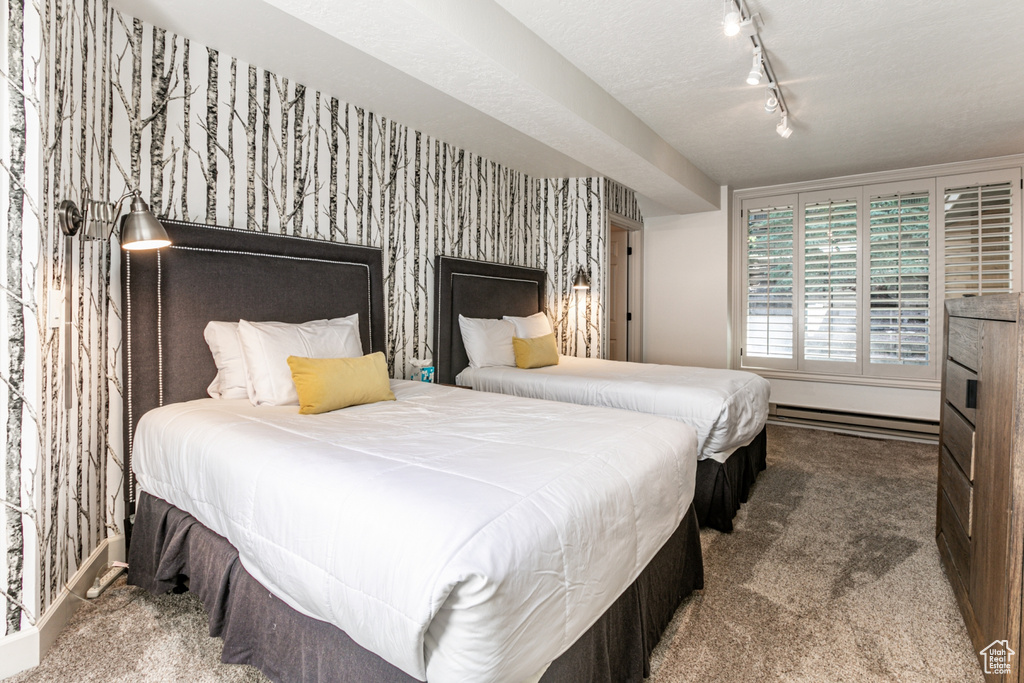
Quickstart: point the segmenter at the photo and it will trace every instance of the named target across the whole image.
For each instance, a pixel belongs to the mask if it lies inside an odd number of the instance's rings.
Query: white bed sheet
[[[698,458],[724,462],[736,448],[749,444],[764,426],[768,415],[770,384],[766,379],[750,372],[560,356],[558,365],[533,369],[506,367],[467,368],[456,377],[456,384],[483,391],[587,405],[612,407],[670,418],[694,426],[698,438]]]
[[[254,407],[243,401],[205,399],[157,408],[140,419],[134,445],[134,464],[140,488],[190,513],[237,548],[242,564],[254,577],[297,611],[338,625],[355,641],[413,676],[432,681],[520,681],[536,675],[586,631],[636,577],[677,527],[692,501],[696,466],[696,435],[688,426],[648,415],[517,398],[407,381],[392,381],[397,400],[304,417],[293,407]]]

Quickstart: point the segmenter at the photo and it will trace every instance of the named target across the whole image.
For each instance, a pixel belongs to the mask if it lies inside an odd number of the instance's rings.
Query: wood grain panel
[[[967,393],[967,380],[978,380],[978,374],[952,361],[947,361],[946,370],[945,399],[973,425],[976,420],[976,409],[967,407],[966,403]]]
[[[976,372],[979,370],[980,332],[981,320],[959,317],[949,317],[947,355],[954,360]]]
[[[966,598],[970,580],[970,542],[965,531],[958,521],[948,498],[944,493],[940,493],[939,499],[939,513],[941,529],[940,536],[944,539],[950,562],[955,574],[962,586]]]
[[[994,294],[977,297],[968,297],[948,299],[944,302],[946,309],[950,316],[962,316],[983,319],[1001,320],[1013,322],[1017,321],[1018,309],[1018,295],[1014,293]]]
[[[1009,598],[1007,602],[1007,639],[1011,646],[1018,654],[1011,662],[1011,673],[1009,680],[1024,681],[1024,669],[1021,665],[1022,620],[1024,620],[1024,555],[1024,488],[1024,454],[1022,450],[1022,436],[1024,432],[1024,382],[1021,377],[1024,354],[1024,333],[1020,330],[1024,319],[1024,296],[1019,296],[1016,341],[1016,385],[1013,397],[1014,414],[1013,442],[1009,456],[1011,460],[1010,466],[1012,514],[1010,520],[1010,536],[1008,540],[1009,558],[1006,571],[1009,588]]]
[[[942,418],[942,445],[946,447],[963,472],[971,482],[974,478],[974,466],[975,432],[972,426],[953,408],[948,403],[944,403]]]
[[[983,371],[978,394],[978,416],[975,461],[975,470],[969,592],[982,642],[977,649],[1006,636],[1006,619],[1008,592],[1006,569],[1010,510],[1010,454],[1012,435],[1013,404],[1009,399],[1016,387],[1016,326],[1005,322],[985,321],[982,329],[981,360]]]
[[[955,461],[948,450],[944,446],[941,450],[940,463],[940,484],[955,514],[969,537],[972,532],[972,485]]]

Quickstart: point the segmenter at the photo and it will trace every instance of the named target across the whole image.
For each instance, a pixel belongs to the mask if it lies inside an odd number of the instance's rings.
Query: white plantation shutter
[[[945,262],[945,297],[1013,291],[1015,286],[1014,277],[1013,238],[1016,208],[1013,201],[1016,187],[1012,179],[1000,183],[945,186],[942,224]]]
[[[871,363],[928,366],[931,356],[931,276],[932,270],[930,242],[930,192],[926,190],[869,198],[869,234],[868,277],[870,290],[869,309],[869,358]]]
[[[857,362],[857,277],[858,261],[857,200],[850,200],[809,203],[803,205],[803,256],[804,264],[803,287],[804,298],[803,353],[805,361]]]
[[[831,376],[847,381],[888,386],[931,386],[942,374],[943,297],[1019,291],[1024,283],[1022,244],[1022,169],[1018,167],[939,177],[902,178],[891,174],[876,176],[885,182],[818,189],[821,185],[808,185],[808,191],[773,196],[736,193],[743,198],[735,234],[745,241],[740,272],[743,280],[737,318],[742,327],[741,367],[783,373],[775,376],[809,379]]]
[[[794,267],[794,208],[792,204],[747,211],[746,298],[745,356],[765,358],[793,359]]]

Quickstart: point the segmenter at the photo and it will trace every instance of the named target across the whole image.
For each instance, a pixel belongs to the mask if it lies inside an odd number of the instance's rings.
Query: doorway
[[[642,297],[643,289],[642,224],[616,214],[610,217],[609,226],[607,311],[608,323],[608,348],[606,357],[612,360],[642,362]]]
[[[628,232],[622,228],[612,224],[610,228],[609,267],[609,300],[608,304],[609,324],[609,347],[608,360],[627,361],[629,348],[628,331],[628,285],[629,279]]]

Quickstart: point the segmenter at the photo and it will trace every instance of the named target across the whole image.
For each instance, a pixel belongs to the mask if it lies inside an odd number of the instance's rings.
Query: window
[[[748,289],[746,319],[746,338],[752,355],[774,359],[791,359],[793,355],[793,333],[794,277],[793,270],[794,210],[791,204],[758,209],[749,213],[747,223],[747,275]]]
[[[857,361],[857,271],[858,261],[857,200],[846,200],[803,203],[804,322],[803,353],[805,359],[848,363]]]
[[[1020,176],[1018,171],[1015,178],[993,173],[970,184],[960,184],[972,178],[952,177],[943,179],[943,228],[945,271],[945,297],[1014,291],[1013,227],[1014,223],[1013,198]]]
[[[822,375],[866,378],[843,381],[874,383],[880,380],[937,380],[941,375],[941,339],[944,297],[1020,290],[1021,286],[1021,168],[821,190],[809,184],[807,193],[742,198],[739,204],[745,248],[740,256],[741,291],[739,366],[781,372],[781,376]]]
[[[926,368],[930,365],[936,329],[933,322],[941,319],[932,315],[933,301],[931,220],[932,192],[931,183],[926,183],[921,187],[904,190],[882,186],[868,189],[869,233],[868,276],[869,288],[869,364],[885,366],[908,366],[907,374],[930,374],[913,372],[909,368],[916,366]]]

